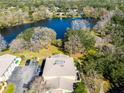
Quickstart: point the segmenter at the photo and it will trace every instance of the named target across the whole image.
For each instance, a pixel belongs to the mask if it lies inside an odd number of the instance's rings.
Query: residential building
[[[21,60],[22,59],[15,56],[9,54],[5,54],[5,55],[0,56],[0,82],[3,82],[8,80],[12,73],[15,68],[16,67],[20,64]]]
[[[60,54],[56,55],[55,55],[48,58],[46,60],[43,72],[43,75],[42,75],[44,79],[45,85],[46,89],[47,87],[47,92],[45,93],[69,93],[73,92],[73,88],[74,82],[75,84],[78,80],[77,79],[77,72],[76,67],[75,67],[73,58],[66,55]]]

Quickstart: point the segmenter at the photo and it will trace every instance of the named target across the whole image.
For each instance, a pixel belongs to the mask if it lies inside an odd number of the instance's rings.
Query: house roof
[[[66,90],[72,92],[73,90],[73,85],[74,81],[69,79],[63,78],[52,78],[54,79],[50,79],[46,81],[46,89],[47,87],[50,92],[55,91],[59,91]],[[55,93],[59,93],[57,92],[52,92]],[[60,93],[62,93],[61,91]]]
[[[46,59],[46,62],[44,67],[43,76],[46,77],[44,76],[48,77],[51,76],[49,77],[53,76],[51,77],[62,76],[75,76],[76,74],[76,69],[74,65],[73,58],[70,57],[66,55],[60,54],[56,55],[50,57]]]
[[[9,54],[5,54],[5,55],[0,56],[0,77],[3,75],[13,61],[13,60],[17,57]]]
[[[63,93],[63,90],[59,90],[53,89],[54,90],[49,90],[50,93]]]

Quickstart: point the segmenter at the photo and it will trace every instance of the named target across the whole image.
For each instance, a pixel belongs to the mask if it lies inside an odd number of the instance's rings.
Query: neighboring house
[[[66,55],[60,54],[56,55],[55,55],[48,58],[46,60],[44,68],[43,75],[42,75],[44,79],[45,83],[45,87],[47,88],[47,92],[45,93],[69,93],[73,92],[73,87],[74,83],[78,82],[77,77],[77,71],[75,65],[74,67],[74,62],[73,58]]]
[[[79,14],[78,9],[67,9],[66,15],[76,16],[80,15],[80,12]]]
[[[21,60],[21,58],[17,58],[17,57],[9,54],[5,54],[5,55],[0,56],[0,82],[3,82],[8,80],[16,66],[18,66],[20,64]]]
[[[60,17],[66,16],[65,15],[65,13],[63,12],[57,12],[56,11],[55,16]]]

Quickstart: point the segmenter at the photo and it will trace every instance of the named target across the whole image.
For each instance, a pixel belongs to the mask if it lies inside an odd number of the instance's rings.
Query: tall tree
[[[66,38],[65,41],[64,46],[66,51],[70,53],[79,53],[84,52],[94,47],[95,41],[94,37],[91,33],[90,31],[80,30],[76,31],[70,30],[72,31],[68,31],[65,37]]]

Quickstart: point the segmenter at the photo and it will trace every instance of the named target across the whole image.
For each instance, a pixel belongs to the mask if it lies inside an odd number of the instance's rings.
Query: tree
[[[35,48],[35,49],[44,48],[48,46],[48,45],[53,43],[56,39],[56,32],[54,30],[44,27],[45,28],[36,27],[38,28],[34,28],[34,33],[30,41],[32,46],[32,47],[36,47],[37,44],[37,48]],[[40,48],[38,48],[38,47],[39,47]]]
[[[26,45],[27,43],[22,39],[17,39],[13,40],[10,44],[10,50],[13,52],[21,52],[26,49]]]
[[[31,85],[30,83],[30,91],[29,89],[27,93],[44,93],[44,87],[45,85],[42,77],[36,77],[34,81],[33,81]]]
[[[74,93],[87,93],[87,92],[84,82],[80,81],[82,82],[79,82],[76,88]]]
[[[95,43],[94,37],[92,35],[90,31],[78,30],[80,31],[75,31],[71,30],[73,31],[68,31],[65,38],[67,38],[65,40],[64,47],[67,52],[72,53],[79,53],[84,52],[88,50],[89,50],[89,49],[94,47]]]
[[[23,32],[17,36],[17,39],[21,39],[20,38],[24,40],[25,41],[30,42],[30,40],[32,37],[34,33],[34,28],[31,28],[27,29]]]
[[[63,41],[60,39],[58,39],[54,42],[53,43],[54,45],[61,48],[63,47]]]
[[[99,52],[93,56],[94,55],[90,56],[92,55],[88,55],[82,60],[82,64],[83,64],[81,68],[82,72],[84,72],[85,75],[92,77],[94,77],[95,74],[100,74],[105,77],[105,78],[110,80],[112,84],[114,84],[116,86],[120,86],[124,85],[124,67],[123,69],[124,63],[124,59],[123,55],[124,57],[124,52],[120,52],[118,49],[113,53],[103,54],[101,51],[101,53]]]
[[[7,48],[7,44],[3,37],[0,35],[0,52],[5,49]]]
[[[32,28],[28,29],[22,33],[18,35],[16,39],[10,44],[10,49],[14,52],[21,52],[21,51],[26,49],[29,50],[34,51],[38,51],[42,48],[47,48],[48,46],[49,45],[53,43],[56,39],[56,32],[54,30],[44,27],[43,28],[39,27],[34,27],[36,28]]]

